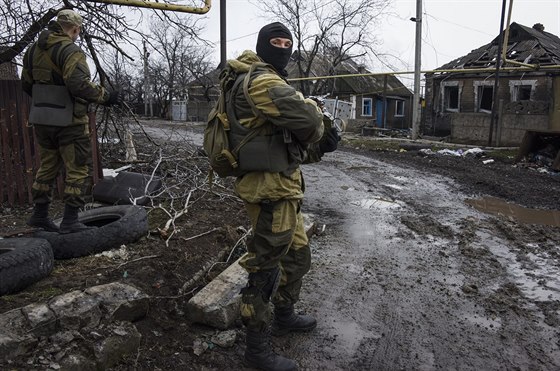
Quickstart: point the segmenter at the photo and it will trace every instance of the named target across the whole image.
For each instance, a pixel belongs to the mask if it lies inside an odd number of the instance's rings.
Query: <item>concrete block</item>
[[[240,290],[246,285],[248,273],[239,265],[240,258],[209,283],[192,298],[188,302],[186,308],[187,316],[191,321],[204,324],[219,329],[228,329],[240,315],[240,309],[241,299]],[[309,238],[316,232],[316,225],[311,214],[303,214],[306,233]]]
[[[141,340],[141,335],[135,326],[128,322],[122,322],[116,325],[111,324],[111,333],[102,340],[93,346],[93,349],[97,364],[97,370],[105,370],[114,366],[125,356],[137,353]]]
[[[114,282],[108,284],[91,287],[85,290],[85,293],[101,300],[102,307],[113,320],[133,322],[142,318],[147,314],[149,307],[149,297],[138,289],[129,285],[119,282]]]
[[[25,316],[19,308],[0,314],[0,363],[25,353],[34,348],[38,341],[36,339],[32,334],[28,333],[30,329],[29,324]]]
[[[239,316],[240,304],[241,297],[240,290],[246,285],[247,279],[247,273],[239,264],[239,259],[238,259],[194,296],[187,304],[187,316],[191,321],[204,324],[213,327],[221,329],[228,329]]]
[[[100,307],[101,299],[95,296],[91,296],[81,291],[76,290],[65,294],[60,295],[50,300],[48,304],[50,308],[56,315],[59,319],[60,328],[78,330],[84,327],[95,327],[101,322],[102,314]]]
[[[57,331],[57,318],[55,314],[46,304],[42,303],[33,303],[22,308],[22,312],[26,317],[31,328],[33,333],[38,336],[49,336]]]

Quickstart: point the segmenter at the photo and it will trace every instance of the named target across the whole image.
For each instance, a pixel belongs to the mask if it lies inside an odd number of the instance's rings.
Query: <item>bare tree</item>
[[[338,66],[343,62],[350,59],[359,59],[369,54],[378,55],[379,38],[375,31],[374,27],[386,12],[391,0],[332,0],[328,1],[312,0],[303,2],[298,0],[264,0],[256,4],[267,18],[283,22],[292,30],[295,43],[295,60],[299,76],[308,77],[313,72],[328,75],[336,74]],[[308,81],[301,81],[298,88],[306,95],[329,93],[333,88],[333,80],[320,80],[315,84]]]
[[[114,51],[131,61],[135,59],[131,55],[135,49],[138,55],[142,55],[140,50],[138,41],[146,38],[142,25],[144,14],[155,15],[165,23],[167,29],[179,30],[185,35],[192,39],[201,40],[199,30],[191,27],[200,20],[200,16],[190,14],[167,12],[152,10],[142,10],[132,7],[124,7],[98,3],[82,0],[0,0],[0,57],[0,63],[11,61],[19,62],[24,50],[35,40],[37,36],[57,14],[62,8],[68,8],[77,11],[84,19],[84,24],[82,38],[86,45],[85,50],[94,61],[102,84],[106,85],[106,75],[102,61],[103,54]]]
[[[159,19],[151,23],[150,27],[151,31],[149,39],[155,55],[150,64],[150,71],[153,81],[154,92],[156,99],[161,104],[163,116],[167,112],[173,99],[177,98],[182,99],[187,99],[187,86],[191,81],[200,79],[208,73],[212,64],[210,58],[211,52],[209,44],[198,39],[191,38],[184,30],[176,30],[168,28],[163,20]],[[190,27],[191,32],[200,33],[202,29],[193,23]]]

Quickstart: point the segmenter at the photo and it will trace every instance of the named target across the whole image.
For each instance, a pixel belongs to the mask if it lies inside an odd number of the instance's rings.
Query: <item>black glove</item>
[[[117,91],[111,91],[108,99],[105,104],[107,106],[117,105],[121,105],[124,101],[124,97],[122,92],[117,90]]]
[[[339,142],[341,138],[340,137],[337,130],[334,127],[329,130],[328,130],[319,144],[319,148],[322,153],[332,152],[336,150]]]

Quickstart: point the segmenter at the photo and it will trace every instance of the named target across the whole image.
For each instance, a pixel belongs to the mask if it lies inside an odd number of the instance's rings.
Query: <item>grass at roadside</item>
[[[368,137],[352,134],[348,135],[344,135],[340,145],[351,148],[374,151],[392,151],[397,152],[405,150],[428,148],[435,152],[440,150],[447,149],[455,150],[460,149],[473,148],[476,146],[450,143],[427,141],[414,141],[404,138],[390,138]],[[507,147],[507,148],[486,148],[483,146],[479,147],[485,150],[485,157],[508,162],[513,161],[517,154],[518,148]]]

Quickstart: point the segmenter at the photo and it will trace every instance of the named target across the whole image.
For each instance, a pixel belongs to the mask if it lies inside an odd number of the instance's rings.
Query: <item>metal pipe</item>
[[[414,74],[416,71],[402,71],[398,72],[383,72],[377,73],[355,74],[349,74],[325,76],[303,77],[286,79],[290,81],[321,80],[322,79],[348,78],[355,77],[381,76],[388,75],[397,75]],[[495,66],[490,68],[455,69],[422,70],[420,72],[424,74],[429,73],[480,73],[495,72]],[[500,71],[509,72],[521,72],[534,71],[535,69],[531,67],[504,67],[500,68]],[[549,66],[539,66],[539,71],[547,71],[551,70],[560,72],[560,65],[551,65]]]
[[[497,52],[495,70],[493,92],[492,105],[492,109],[489,132],[488,142],[488,146],[491,146],[495,121],[496,117],[497,107],[495,103],[498,96],[499,83],[500,79],[500,69],[502,62],[502,56],[504,56],[504,61],[506,56],[502,54],[503,50],[499,50],[507,47],[507,36],[509,28],[509,18],[508,20],[508,24],[506,27],[506,31],[503,31],[504,27],[505,8],[507,0],[503,0],[502,4],[500,24],[500,30],[498,38],[498,48]],[[503,35],[504,37],[504,44],[501,43]],[[510,6],[512,3],[510,1]],[[511,12],[511,5],[510,10]]]
[[[529,67],[535,69],[539,68],[537,65],[529,64],[512,60],[507,59],[507,48],[509,41],[509,30],[510,26],[513,7],[513,0],[510,0],[506,28],[504,32],[504,35],[502,49],[502,54],[501,54],[504,64],[511,64],[520,66]]]
[[[511,21],[511,17],[513,6],[513,0],[510,0],[506,25],[505,31],[503,28],[505,8],[506,0],[503,0],[502,12],[501,19],[501,24],[500,33],[504,32],[503,33],[502,46],[501,54],[498,53],[501,57],[504,62],[507,58],[507,48],[509,41],[509,29]]]
[[[206,14],[210,10],[211,6],[211,0],[204,0],[205,6],[199,8],[190,6],[165,3],[140,0],[85,0],[90,2],[103,3],[117,5],[136,7],[149,8],[167,11],[172,11],[189,13],[196,14]]]

